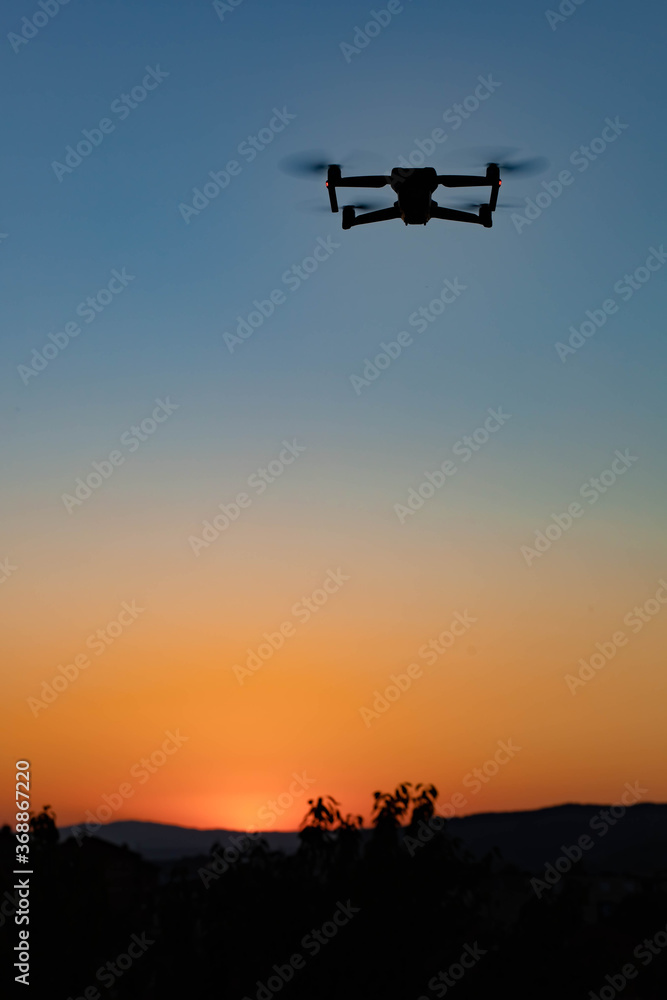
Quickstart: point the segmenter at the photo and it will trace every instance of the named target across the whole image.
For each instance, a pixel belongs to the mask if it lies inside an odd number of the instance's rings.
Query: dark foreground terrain
[[[667,867],[665,863],[667,807],[642,803],[622,811],[614,807],[568,806],[522,814],[498,814],[446,821],[439,816],[435,788],[403,786],[392,793],[376,793],[371,830],[361,830],[361,817],[343,816],[334,800],[313,800],[296,843],[285,840],[281,851],[260,836],[220,834],[219,842],[200,854],[196,837],[180,861],[167,857],[179,838],[195,832],[147,824],[110,824],[130,828],[128,840],[153,837],[156,861],[96,835],[60,836],[50,811],[33,818],[30,936],[32,997],[96,1000],[194,998],[269,1000],[278,995],[290,998],[420,1000],[453,994],[459,1000],[507,994],[515,998],[606,1000],[662,1000],[667,994]],[[7,827],[0,838],[2,865],[0,932],[3,976],[11,981],[17,932],[13,912],[18,902],[13,887],[14,838]]]

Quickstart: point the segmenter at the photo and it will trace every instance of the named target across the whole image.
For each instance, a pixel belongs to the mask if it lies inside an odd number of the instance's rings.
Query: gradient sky
[[[464,813],[619,800],[626,782],[640,782],[653,802],[667,799],[664,656],[667,605],[652,604],[639,628],[623,619],[654,596],[666,574],[664,501],[665,266],[630,296],[613,287],[665,241],[664,4],[584,3],[552,30],[541,4],[412,0],[348,62],[341,49],[370,18],[371,4],[343,0],[334,5],[246,0],[221,18],[211,3],[72,1],[15,52],[7,38],[0,66],[5,141],[0,155],[1,208],[3,517],[0,598],[5,633],[2,814],[9,819],[15,759],[32,762],[35,809],[49,801],[62,824],[78,822],[129,781],[133,793],[112,816],[201,826],[269,826],[259,811],[281,795],[286,806],[272,828],[293,829],[303,816],[306,795],[292,795],[293,773],[308,775],[310,794],[334,794],[347,809],[367,814],[372,792],[405,781],[434,781],[444,801],[463,789]],[[359,169],[387,172],[439,127],[447,136],[425,163],[456,172],[477,166],[476,147],[510,146],[551,161],[542,176],[505,179],[500,198],[525,204],[567,168],[574,180],[528,225],[499,210],[492,230],[433,221],[425,229],[396,222],[341,232],[339,216],[302,212],[302,201],[327,202],[324,186],[280,172],[283,157],[319,147],[335,162],[360,149]],[[399,520],[395,508],[499,407],[511,418],[414,514]],[[108,283],[114,269],[134,278],[56,357],[26,383],[19,370]],[[404,329],[415,341],[357,395],[350,378]],[[583,514],[530,567],[520,551],[576,500]],[[190,538],[243,490],[252,501],[217,539],[195,554]],[[582,347],[562,361],[555,346],[611,297],[619,308]],[[242,170],[187,224],[178,208],[233,158]],[[276,288],[286,297],[232,354],[223,336]],[[106,116],[116,127],[59,182],[52,165]],[[69,511],[62,498],[115,450],[124,460],[91,496]],[[282,646],[241,684],[234,669],[286,621],[295,627]],[[566,679],[621,629],[627,641],[591,679],[571,691]],[[34,712],[27,701],[83,653],[91,663],[48,705]],[[407,318],[439,294],[446,280],[466,288],[422,334]],[[627,449],[637,459],[593,505],[579,491]],[[423,673],[376,719],[360,712],[413,662]],[[284,440],[306,448],[260,496],[247,479],[279,457]],[[296,116],[250,163],[237,147],[269,124],[277,108]],[[477,619],[432,666],[418,651],[450,626],[457,614]],[[124,120],[110,106],[142,82],[149,66],[169,74]],[[476,793],[463,780],[497,753],[499,739],[522,748]],[[627,126],[584,172],[569,157],[601,135],[608,117]],[[133,601],[143,609],[98,656],[87,641]],[[330,571],[349,577],[308,620],[294,606],[320,587]],[[457,129],[450,111],[490,75],[499,86]],[[334,250],[297,289],[282,277],[331,237]],[[168,398],[178,408],[141,443],[122,436]],[[177,730],[188,739],[144,780],[139,764]],[[5,37],[40,8],[26,0],[6,0],[1,17]]]

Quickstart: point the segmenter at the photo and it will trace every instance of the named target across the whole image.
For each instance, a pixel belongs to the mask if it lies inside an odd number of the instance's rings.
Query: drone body
[[[392,207],[368,212],[356,217],[354,206],[344,206],[342,216],[342,228],[346,230],[358,225],[400,218],[406,225],[424,225],[431,219],[466,222],[491,227],[501,182],[499,164],[489,163],[484,176],[462,175],[440,175],[431,167],[409,169],[405,168],[394,168],[389,175],[365,175],[342,177],[340,165],[332,165],[328,168],[326,185],[328,190],[332,212],[338,212],[337,188],[348,187],[380,188],[389,185],[398,198]],[[449,188],[476,187],[491,187],[489,203],[478,206],[478,213],[441,207],[433,199],[433,194],[439,185]]]

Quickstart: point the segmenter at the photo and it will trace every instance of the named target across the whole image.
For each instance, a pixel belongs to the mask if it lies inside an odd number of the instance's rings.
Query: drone
[[[396,200],[390,208],[383,208],[357,216],[354,205],[346,205],[343,209],[343,229],[367,225],[372,222],[384,222],[390,219],[402,219],[406,226],[424,226],[432,219],[443,219],[449,222],[471,222],[490,229],[493,224],[493,215],[500,190],[500,168],[497,163],[489,163],[484,177],[476,177],[463,174],[437,174],[434,167],[394,168],[388,177],[376,176],[342,177],[340,167],[334,163],[327,171],[327,187],[332,212],[338,212],[337,187],[362,187],[379,188],[389,184],[396,195]],[[445,187],[491,187],[491,194],[488,203],[480,205],[477,214],[454,208],[444,208],[433,200],[433,192],[441,185]]]
[[[469,223],[491,228],[501,186],[501,172],[534,173],[543,169],[543,158],[517,162],[487,162],[484,175],[440,174],[432,167],[394,167],[389,175],[360,175],[343,177],[341,165],[299,159],[290,161],[289,172],[300,174],[326,173],[326,184],[332,213],[339,212],[337,188],[379,188],[390,186],[397,198],[391,207],[381,208],[371,204],[345,205],[342,210],[342,228],[347,231],[355,226],[400,219],[407,225],[425,225],[432,219]],[[488,201],[483,203],[467,203],[459,207],[443,207],[432,198],[438,186],[452,188],[489,187],[490,193]],[[357,210],[373,209],[361,215],[355,214]]]
[[[389,185],[398,197],[392,207],[369,212],[357,217],[354,205],[344,206],[342,216],[342,229],[347,230],[354,226],[401,218],[406,225],[425,225],[433,218],[448,221],[457,221],[478,224],[491,229],[501,183],[499,164],[489,162],[485,176],[459,175],[438,175],[434,167],[412,168],[394,168],[389,176],[375,175],[363,175],[344,178],[339,165],[329,165],[326,184],[332,212],[339,212],[336,189],[342,187],[357,187],[378,188]],[[491,188],[489,203],[479,205],[477,214],[467,211],[442,207],[431,196],[440,185],[448,188],[487,186]]]

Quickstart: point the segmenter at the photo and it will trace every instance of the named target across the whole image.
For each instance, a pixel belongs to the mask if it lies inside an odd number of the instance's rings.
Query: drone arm
[[[487,177],[463,175],[437,175],[438,184],[447,187],[493,186],[494,182],[492,178]]]
[[[391,178],[386,176],[378,175],[361,175],[349,177],[340,178],[335,181],[335,187],[356,187],[379,188],[391,183]]]
[[[500,187],[502,182],[500,178],[500,169],[498,163],[491,163],[487,165],[485,177],[464,175],[437,175],[437,182],[443,186],[448,187],[459,187],[490,186],[492,189],[489,205],[491,212],[495,211]]]
[[[431,207],[431,217],[434,218],[449,221],[458,221],[484,225],[490,228],[490,215],[485,219],[473,213],[437,206]]]
[[[336,187],[358,187],[379,188],[391,183],[391,178],[383,175],[362,175],[342,178],[340,166],[336,165],[331,165],[328,170],[326,184],[328,191],[332,213],[338,212],[338,204],[336,192]]]

